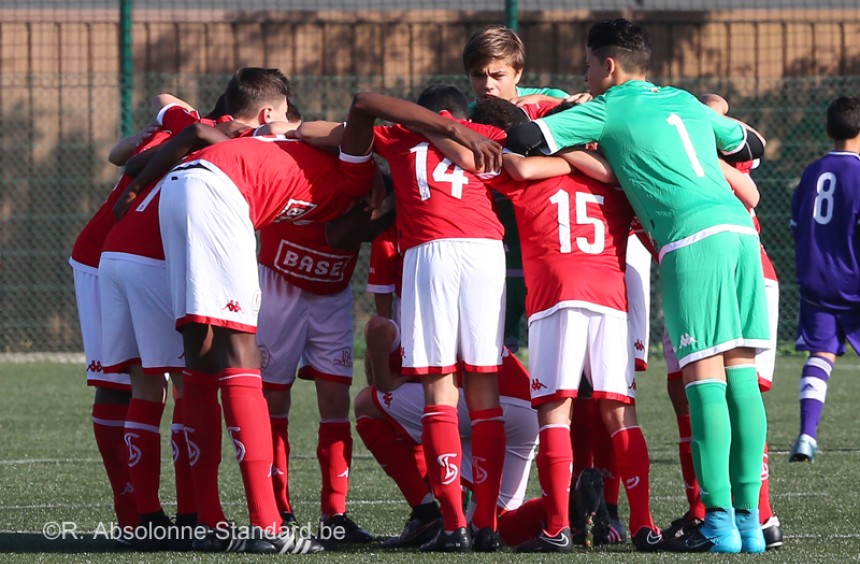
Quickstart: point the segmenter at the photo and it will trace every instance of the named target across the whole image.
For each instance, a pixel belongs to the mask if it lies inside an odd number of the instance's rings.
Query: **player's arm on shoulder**
[[[759,202],[760,196],[757,186],[753,179],[747,174],[743,173],[721,159],[719,161],[721,170],[730,186],[735,194],[747,208],[755,208]]]
[[[613,170],[604,156],[598,151],[589,150],[581,147],[576,147],[560,151],[557,155],[567,161],[572,166],[587,176],[596,180],[609,184],[617,184],[618,182]]]
[[[540,180],[570,174],[573,170],[572,165],[562,157],[534,156],[524,157],[518,154],[506,152],[503,156],[503,168],[514,180],[519,181]]]
[[[117,143],[110,151],[108,155],[108,161],[116,166],[124,167],[142,141],[157,131],[159,126],[155,122],[147,125],[140,130],[131,135],[120,140]]]
[[[206,146],[230,139],[230,137],[217,128],[201,123],[197,123],[187,127],[177,135],[159,147],[139,173],[135,176],[119,199],[114,209],[114,213],[120,218],[127,210],[129,205],[144,187],[160,179],[187,155],[196,150]]]
[[[708,111],[717,141],[717,146],[724,159],[730,164],[758,159],[764,156],[766,141],[760,133],[745,123],[727,116],[722,116],[715,112]]]
[[[337,150],[341,144],[344,132],[344,123],[340,122],[320,121],[303,121],[301,125],[296,129],[292,136],[318,148]]]
[[[153,97],[151,102],[152,110],[157,116],[165,107],[177,105],[180,106],[189,111],[193,111],[196,109],[185,101],[171,94],[165,93],[161,93],[154,96]]]
[[[501,147],[498,143],[454,120],[447,118],[411,102],[374,92],[361,92],[355,95],[350,111],[350,120],[354,113],[359,116],[368,116],[402,124],[407,127],[420,127],[422,132],[435,133],[455,140],[467,147],[474,155],[476,170],[481,171],[489,171],[498,170],[501,166]],[[372,141],[372,132],[370,132],[369,140]],[[349,118],[346,126],[349,130]]]

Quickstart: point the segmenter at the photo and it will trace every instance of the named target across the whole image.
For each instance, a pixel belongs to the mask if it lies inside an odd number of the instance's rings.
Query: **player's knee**
[[[380,418],[381,416],[373,401],[373,388],[369,386],[361,390],[356,396],[353,403],[354,414],[356,418],[363,417]]]
[[[391,320],[382,316],[376,315],[369,319],[365,327],[365,337],[368,348],[383,348],[386,352],[390,350],[390,346],[396,337],[396,329]]]

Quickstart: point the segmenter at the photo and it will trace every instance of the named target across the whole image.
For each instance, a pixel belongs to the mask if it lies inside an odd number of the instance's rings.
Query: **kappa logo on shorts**
[[[536,392],[542,389],[547,389],[547,386],[542,383],[538,378],[533,378],[532,381],[531,386],[531,390],[535,392]]]
[[[385,404],[387,408],[390,408],[392,401],[393,397],[393,393],[387,392],[383,394],[383,401]]]
[[[100,361],[93,360],[87,367],[87,371],[92,372],[96,372],[100,373],[103,372],[103,367]]]
[[[687,333],[683,333],[680,338],[679,348],[683,348],[688,347],[698,342],[695,338],[691,336]]]
[[[233,313],[237,313],[243,311],[237,300],[230,300],[224,308],[221,308],[228,310]]]
[[[442,485],[448,485],[454,482],[459,477],[459,467],[450,460],[457,457],[457,453],[447,453],[437,456],[437,463],[445,469],[445,474],[442,480]]]
[[[318,207],[318,205],[310,202],[290,198],[286,205],[274,220],[274,222],[293,221],[311,212]]]
[[[637,339],[634,344],[634,348],[638,351],[641,352],[645,350],[645,346],[641,339]]]

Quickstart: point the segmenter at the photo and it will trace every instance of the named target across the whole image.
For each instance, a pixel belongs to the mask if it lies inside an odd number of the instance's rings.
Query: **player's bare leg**
[[[569,490],[571,481],[573,456],[570,438],[571,407],[573,402],[571,398],[564,398],[542,404],[537,407],[540,439],[536,461],[546,517],[545,527],[538,536],[517,546],[517,552],[570,552],[573,548],[569,518]]]
[[[498,372],[468,372],[464,373],[463,388],[472,426],[473,490],[476,507],[472,519],[473,549],[477,551],[490,552],[497,550],[499,543],[497,515],[497,509],[506,449],[506,441],[503,414],[499,401]]]

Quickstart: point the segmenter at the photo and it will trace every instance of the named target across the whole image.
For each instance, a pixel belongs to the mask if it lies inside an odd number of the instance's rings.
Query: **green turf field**
[[[70,364],[0,364],[0,555],[2,561],[60,560],[127,562],[152,561],[156,556],[113,552],[111,540],[92,537],[98,523],[113,520],[109,489],[92,434],[90,415],[92,391],[83,385],[83,367]],[[798,430],[797,389],[802,358],[780,357],[777,364],[776,386],[766,397],[770,427],[771,476],[775,510],[782,522],[787,542],[781,550],[747,558],[780,562],[826,562],[860,560],[860,443],[855,432],[860,394],[860,361],[855,357],[841,359],[834,372],[819,436],[821,452],[813,465],[787,464],[787,452]],[[659,525],[666,525],[686,509],[676,451],[676,430],[672,409],[664,390],[665,377],[662,363],[653,362],[650,371],[638,378],[639,412],[652,455],[651,480],[653,512]],[[409,513],[393,483],[378,468],[355,434],[349,514],[363,527],[378,535],[398,534]],[[298,380],[295,386],[290,431],[292,446],[291,491],[300,523],[311,523],[318,518],[319,473],[315,456],[317,420],[313,386]],[[722,558],[714,555],[639,555],[629,544],[601,549],[578,549],[574,557],[586,561],[696,562]],[[222,499],[229,517],[241,523],[247,520],[238,468],[233,459],[232,447],[225,442],[221,477]],[[391,561],[447,561],[452,557],[363,549],[360,558]],[[168,513],[173,512],[173,487],[168,440],[164,440],[162,497]],[[79,539],[47,540],[42,532],[47,523],[74,523],[80,533]],[[158,559],[205,561],[246,556],[164,553]],[[494,555],[468,555],[469,561],[535,560],[534,556]],[[355,561],[355,553],[330,553],[308,557],[316,560]],[[529,491],[536,494],[537,475],[533,470]]]

